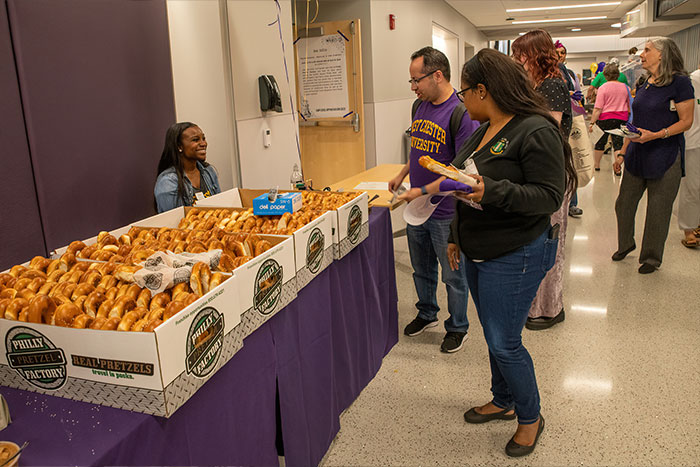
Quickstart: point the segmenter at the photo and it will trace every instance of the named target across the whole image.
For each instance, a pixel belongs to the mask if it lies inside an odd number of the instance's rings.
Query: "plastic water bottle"
[[[290,184],[292,190],[300,190],[304,188],[304,183],[302,174],[299,168],[298,164],[294,163],[293,170],[290,177]]]

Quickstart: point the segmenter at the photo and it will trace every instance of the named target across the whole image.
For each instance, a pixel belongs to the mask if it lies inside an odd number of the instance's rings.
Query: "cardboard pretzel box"
[[[128,332],[65,328],[57,326],[0,319],[0,335],[3,339],[4,352],[0,352],[0,385],[159,416],[169,417],[182,405],[243,346],[237,277],[233,274],[229,279],[166,321],[152,332]]]
[[[335,212],[329,211],[320,216],[296,231],[292,235],[294,242],[294,253],[296,272],[297,290],[300,290],[331,264],[334,258],[333,227],[333,221],[336,216]],[[232,206],[237,210],[243,210],[253,207],[253,199],[268,192],[264,190],[255,190],[234,188],[198,202],[197,207],[204,209],[209,206]]]

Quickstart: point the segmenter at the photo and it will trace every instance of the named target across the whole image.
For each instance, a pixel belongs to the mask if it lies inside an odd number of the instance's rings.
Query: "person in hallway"
[[[493,49],[483,49],[464,65],[461,77],[464,102],[472,119],[484,122],[461,149],[453,164],[473,176],[473,193],[466,196],[470,204],[458,202],[447,251],[451,267],[456,270],[466,269],[467,279],[489,350],[492,399],[486,404],[469,409],[464,415],[466,422],[476,424],[497,420],[518,419],[518,428],[504,449],[508,456],[517,457],[530,454],[534,449],[546,423],[540,412],[540,399],[532,359],[522,342],[522,333],[532,301],[547,271],[554,265],[559,238],[556,225],[551,225],[551,214],[559,209],[567,192],[576,190],[576,180],[570,148],[542,95],[535,90],[522,67],[503,54]],[[462,184],[449,180],[442,180],[438,189],[466,191]]]
[[[583,95],[580,86],[580,82],[572,70],[566,68],[567,48],[560,42],[556,40],[555,46],[559,59],[559,67],[563,77],[567,82],[567,86],[570,96],[572,115],[573,119],[577,116],[585,116],[586,112],[582,103]],[[579,217],[583,214],[583,210],[578,205],[578,201],[577,192],[574,192],[569,203],[568,215],[572,217]]]
[[[634,234],[636,210],[642,195],[647,191],[647,208],[638,273],[649,274],[659,268],[662,262],[665,243],[668,233],[673,204],[679,189],[680,182],[685,166],[685,141],[683,134],[693,124],[693,87],[684,67],[682,55],[677,45],[669,38],[661,37],[648,40],[640,57],[642,64],[648,75],[646,80],[637,90],[633,105],[633,124],[641,131],[641,136],[632,140],[626,138],[621,152],[617,157],[614,164],[615,171],[620,170],[624,161],[624,172],[615,206],[617,222],[618,249],[612,256],[612,261],[621,261],[636,248]]]
[[[396,177],[389,182],[389,189],[395,191],[408,173],[412,187],[423,187],[437,179],[437,175],[420,166],[417,159],[426,154],[443,163],[450,164],[458,149],[479,124],[472,121],[463,109],[457,109],[462,104],[450,83],[450,66],[447,57],[441,52],[431,47],[425,47],[412,54],[409,69],[411,88],[421,102],[413,116],[411,130],[411,148],[409,160]],[[468,330],[467,308],[468,294],[464,270],[451,270],[446,255],[449,226],[454,213],[454,199],[445,198],[426,222],[419,226],[408,225],[406,230],[414,282],[418,297],[416,318],[403,329],[406,336],[416,336],[427,328],[436,326],[439,308],[437,302],[438,262],[442,271],[442,281],[446,286],[449,317],[444,323],[446,333],[441,346],[441,352],[453,353],[461,349]],[[460,116],[458,131],[453,131],[451,120]]]
[[[164,147],[158,166],[158,175],[154,189],[157,212],[163,212],[181,206],[193,206],[198,199],[211,196],[221,192],[217,174],[213,166],[206,162],[207,143],[204,133],[196,124],[189,122],[182,122],[171,125],[166,132]]]
[[[597,90],[604,84],[608,81],[603,72],[599,72],[592,81],[590,86]],[[619,76],[617,77],[617,81],[621,82],[628,86],[629,84],[627,78],[623,73],[619,73]],[[616,64],[619,68],[619,60],[613,57],[607,64]]]
[[[683,245],[689,248],[696,248],[700,243],[700,116],[700,66],[690,76],[694,91],[694,115],[692,127],[685,133],[686,151],[685,159],[686,167],[686,174],[681,181],[679,194],[678,217],[679,228],[684,231],[684,237],[681,241]]]
[[[590,122],[590,130],[595,124],[603,131],[607,130],[618,129],[627,122],[629,115],[629,91],[626,85],[618,81],[619,69],[617,65],[610,63],[605,66],[603,73],[607,81],[599,89]],[[608,137],[612,136],[613,150],[613,159],[614,161],[622,147],[624,138],[621,136],[604,133],[594,145],[594,167],[595,171],[600,171],[600,164]],[[615,170],[615,175],[621,175],[621,170]]]
[[[549,34],[543,30],[533,30],[515,40],[512,45],[512,51],[515,61],[522,64],[535,88],[547,101],[552,115],[559,124],[563,135],[567,142],[572,126],[572,113],[569,94],[558,68],[559,57],[555,49]],[[527,329],[540,330],[549,328],[566,319],[563,303],[563,281],[565,244],[570,198],[575,190],[566,193],[565,200],[552,216],[552,224],[559,224],[559,248],[555,265],[547,274],[540,287],[532,304],[526,324]],[[574,170],[573,177],[577,177]]]

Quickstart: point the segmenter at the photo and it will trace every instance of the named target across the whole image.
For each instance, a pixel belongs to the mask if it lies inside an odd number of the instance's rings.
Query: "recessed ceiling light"
[[[533,20],[519,21],[513,21],[512,24],[520,24],[543,23],[563,22],[572,21],[582,21],[591,20],[606,19],[606,16],[597,16],[593,17],[588,17],[570,18],[548,19]]]
[[[576,32],[581,31],[581,28],[572,28],[571,30],[572,32]]]
[[[621,23],[617,22],[619,23],[615,23],[610,26],[614,28],[619,28],[621,27]]]
[[[506,9],[506,12],[514,12],[537,11],[563,9],[587,8],[588,7],[611,6],[615,6],[620,4],[622,2],[619,1],[615,2],[596,3],[588,4],[568,5],[545,7],[519,8],[520,9]]]
[[[521,32],[520,31],[519,36],[525,35],[527,33],[525,32]]]

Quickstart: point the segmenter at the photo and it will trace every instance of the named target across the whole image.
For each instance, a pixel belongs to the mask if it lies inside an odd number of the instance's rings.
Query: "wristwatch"
[[[428,193],[426,188],[425,186],[421,186],[421,193],[422,195],[426,195]]]

